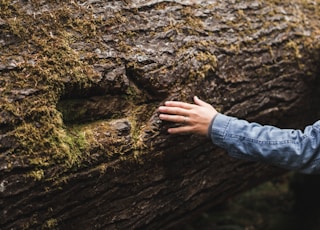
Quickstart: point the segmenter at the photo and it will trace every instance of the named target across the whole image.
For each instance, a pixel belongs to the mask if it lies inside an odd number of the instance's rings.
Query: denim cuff
[[[221,147],[224,147],[225,143],[224,144],[224,139],[226,131],[229,125],[231,120],[236,118],[225,115],[219,113],[215,118],[212,123],[210,132],[210,136],[212,143]]]

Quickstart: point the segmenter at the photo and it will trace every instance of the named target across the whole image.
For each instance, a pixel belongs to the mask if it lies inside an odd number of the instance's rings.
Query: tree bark
[[[0,75],[0,208],[0,229],[44,228],[65,229],[166,229],[177,225],[195,213],[218,204],[236,194],[284,172],[268,165],[232,159],[222,150],[211,144],[210,140],[193,135],[168,136],[166,129],[173,125],[158,120],[157,107],[167,100],[191,101],[194,94],[212,104],[223,113],[254,121],[285,127],[301,128],[319,117],[318,65],[320,45],[319,6],[317,0],[265,1],[180,1],[144,0],[120,1],[7,1],[0,1]]]

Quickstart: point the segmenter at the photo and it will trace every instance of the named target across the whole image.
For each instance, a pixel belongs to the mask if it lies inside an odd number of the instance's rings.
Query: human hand
[[[159,117],[161,120],[179,123],[183,124],[182,126],[168,129],[168,132],[172,134],[193,133],[203,135],[207,135],[209,126],[212,120],[218,113],[211,105],[201,100],[195,96],[194,99],[195,104],[188,103],[176,101],[169,101],[165,102],[165,106],[160,106],[158,110],[160,113]]]

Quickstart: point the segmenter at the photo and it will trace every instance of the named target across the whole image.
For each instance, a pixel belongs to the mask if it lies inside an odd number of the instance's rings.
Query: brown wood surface
[[[164,229],[176,226],[196,213],[223,202],[227,198],[284,172],[268,165],[232,159],[222,150],[211,144],[209,140],[195,135],[169,136],[165,130],[172,125],[158,120],[157,107],[167,100],[181,100],[191,102],[194,94],[210,103],[223,113],[281,127],[301,128],[317,119],[319,98],[319,52],[320,48],[319,5],[318,0],[264,1],[212,1],[137,1],[4,1],[0,3],[0,229]]]

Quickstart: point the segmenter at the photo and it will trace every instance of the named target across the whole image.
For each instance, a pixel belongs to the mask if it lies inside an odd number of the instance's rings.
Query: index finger
[[[165,104],[165,106],[172,107],[177,107],[185,109],[191,109],[196,105],[188,103],[179,101],[166,101]]]

